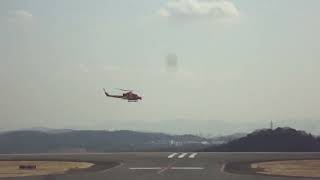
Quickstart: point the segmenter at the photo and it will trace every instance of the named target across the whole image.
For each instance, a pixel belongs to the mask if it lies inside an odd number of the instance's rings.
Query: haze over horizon
[[[200,133],[217,135],[251,131],[257,128],[268,127],[270,120],[274,120],[276,126],[288,126],[320,135],[320,97],[319,68],[320,48],[318,35],[320,31],[319,10],[320,1],[314,0],[307,1],[291,0],[250,1],[246,0],[233,1],[225,0],[166,0],[142,1],[122,0],[90,1],[77,0],[61,1],[48,1],[32,0],[28,1],[2,0],[0,4],[0,77],[1,87],[0,116],[1,130],[19,129],[37,127],[88,129],[123,129],[172,133]],[[134,89],[144,98],[141,102],[133,103],[105,97],[101,88],[105,88],[113,94],[121,93],[114,88]]]

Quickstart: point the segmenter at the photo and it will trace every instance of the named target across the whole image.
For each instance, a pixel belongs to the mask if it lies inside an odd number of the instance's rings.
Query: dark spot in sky
[[[178,56],[174,53],[169,53],[166,57],[166,65],[167,71],[172,72],[176,72],[178,69]]]

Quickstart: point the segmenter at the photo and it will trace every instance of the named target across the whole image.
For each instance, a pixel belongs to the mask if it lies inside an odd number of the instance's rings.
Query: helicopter
[[[138,100],[142,100],[142,97],[134,93],[133,92],[132,90],[120,89],[117,90],[123,91],[126,92],[121,95],[112,95],[108,94],[104,88],[103,87],[104,92],[107,97],[118,98],[126,100],[128,100],[128,102],[138,102]]]

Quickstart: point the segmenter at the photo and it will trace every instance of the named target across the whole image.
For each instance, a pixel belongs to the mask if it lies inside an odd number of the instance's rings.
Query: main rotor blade
[[[134,93],[132,92],[139,93],[141,92],[137,90],[130,90],[118,88],[115,88],[115,89],[127,92],[131,92]]]
[[[119,88],[115,88],[122,91],[125,91],[130,92],[134,90],[128,90]]]

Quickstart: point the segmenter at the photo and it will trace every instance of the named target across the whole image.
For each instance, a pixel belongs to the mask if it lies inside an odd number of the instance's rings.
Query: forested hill
[[[229,142],[218,146],[213,146],[204,149],[204,151],[223,152],[320,152],[320,138],[307,133],[303,131],[299,131],[291,128],[278,128],[273,130],[271,129],[267,129],[259,130],[249,134],[246,136]]]

